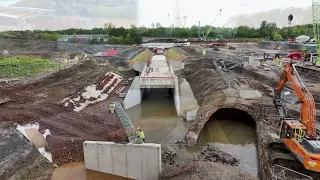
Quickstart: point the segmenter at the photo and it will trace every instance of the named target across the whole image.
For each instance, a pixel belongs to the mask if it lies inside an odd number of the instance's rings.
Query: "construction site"
[[[200,31],[200,20],[197,32],[198,38],[179,40],[175,38],[144,37],[142,44],[124,43],[118,46],[110,43],[99,44],[89,43],[94,34],[78,36],[89,41],[83,43],[59,40],[52,41],[25,39],[0,39],[0,180],[98,180],[102,179],[119,180],[127,179],[156,180],[200,180],[204,179],[221,180],[320,180],[320,50],[319,31],[320,15],[318,19],[314,19],[314,37],[298,37],[289,41],[231,42],[209,39],[209,34],[214,30],[211,25],[206,33]],[[183,16],[177,11],[176,27],[185,27],[187,16]],[[17,8],[11,6],[4,9],[5,17]],[[68,1],[67,5],[83,7],[83,3],[75,4]],[[320,1],[312,6],[320,8]],[[292,18],[289,14],[288,20],[291,27]],[[72,38],[76,35],[68,35],[64,39]],[[117,0],[107,6],[117,5]],[[52,12],[48,8],[45,13]],[[29,12],[35,9],[27,8]]]
[[[289,60],[283,59],[281,66],[271,59],[264,58],[264,53],[277,51],[274,46],[254,43],[236,44],[211,48],[205,48],[198,44],[181,47],[151,48],[145,47],[93,45],[59,42],[2,40],[0,46],[10,56],[39,57],[59,61],[69,60],[67,67],[21,78],[4,78],[1,82],[1,103],[0,107],[1,131],[1,179],[67,179],[93,179],[98,177],[138,179],[153,179],[155,178],[132,178],[128,173],[125,177],[118,173],[106,173],[90,167],[83,143],[89,141],[139,144],[134,131],[139,127],[144,131],[146,138],[145,144],[153,143],[161,145],[159,178],[164,179],[228,179],[269,179],[275,177],[279,179],[319,179],[319,173],[306,169],[291,151],[289,147],[285,147],[279,135],[280,116],[274,103],[275,91]],[[285,88],[282,96],[286,103],[286,118],[303,121],[303,109],[300,104],[305,102],[300,95],[295,96],[296,86]],[[319,80],[307,70],[298,72],[303,85],[313,96],[315,105],[314,110],[315,119],[319,119]],[[115,105],[116,114],[111,112],[111,106]],[[313,127],[318,131],[317,120]],[[77,63],[72,63],[75,58],[79,59]],[[206,50],[205,57],[202,50]],[[281,173],[287,175],[279,177]]]

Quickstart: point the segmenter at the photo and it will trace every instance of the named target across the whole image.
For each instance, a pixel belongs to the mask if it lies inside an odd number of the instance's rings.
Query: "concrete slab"
[[[161,171],[161,145],[157,144],[151,144],[147,143],[141,144],[118,144],[111,142],[105,142],[85,141],[83,144],[84,149],[85,165],[86,169],[99,172],[110,174],[132,179],[138,179],[155,180],[159,179]]]
[[[35,128],[31,128],[29,129],[25,129],[25,131],[27,135],[30,140],[34,145],[36,148],[40,148],[44,147],[48,145],[48,143],[42,134]]]
[[[84,157],[85,165],[86,169],[95,170],[99,170],[99,164],[97,144],[98,143],[92,142],[90,144],[84,143],[83,145],[84,153]]]
[[[127,161],[127,165],[128,177],[135,179],[141,179],[143,178],[142,169],[142,164],[141,166],[142,158],[142,151],[140,147],[134,146],[127,146],[127,157],[136,157],[134,158],[128,158]]]
[[[98,163],[99,171],[111,174],[113,173],[113,167],[111,150],[111,146],[105,145],[106,144],[115,144],[111,142],[107,142],[105,143],[97,144],[97,154],[99,158],[100,156]]]
[[[113,172],[112,174],[124,177],[128,177],[127,168],[127,159],[126,146],[121,144],[117,144],[115,145],[110,144],[111,148],[112,166]],[[100,158],[99,156],[98,158]]]

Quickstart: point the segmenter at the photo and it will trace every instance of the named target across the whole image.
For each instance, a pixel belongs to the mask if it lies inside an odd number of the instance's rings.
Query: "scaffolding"
[[[295,171],[279,165],[275,164],[272,169],[272,178],[271,176],[270,180],[313,180],[312,177],[306,175]]]

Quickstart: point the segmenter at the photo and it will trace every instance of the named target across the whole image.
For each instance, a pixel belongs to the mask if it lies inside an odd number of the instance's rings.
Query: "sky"
[[[215,26],[227,26],[231,24],[227,22],[232,16],[240,14],[247,14],[270,10],[280,8],[298,7],[305,8],[312,6],[312,0],[180,0],[179,6],[182,11],[184,11],[180,14],[187,16],[186,26],[197,25],[199,20],[201,23],[201,25],[211,25],[214,18],[217,17],[214,23]],[[147,27],[151,26],[152,22],[160,22],[161,25],[166,26],[170,26],[170,24],[173,24],[173,13],[175,5],[174,4],[175,0],[138,0],[138,7],[139,11],[137,19],[138,21],[138,25],[143,25]],[[216,16],[220,8],[222,10],[221,15],[216,17]]]
[[[163,26],[167,27],[174,24],[174,9],[176,9],[176,2],[179,1],[179,8],[181,11],[181,16],[187,16],[187,20],[185,26],[189,27],[193,25],[198,25],[198,21],[200,21],[202,25],[225,26],[229,27],[233,24],[227,21],[233,16],[243,14],[248,14],[280,8],[298,7],[303,8],[311,7],[312,0],[136,0],[138,11],[136,25],[141,26],[151,27],[152,22],[159,22]],[[22,0],[0,0],[0,6],[9,6]],[[217,16],[219,9],[223,9],[219,16]],[[272,21],[276,21],[271,19],[265,19]],[[31,1],[39,1],[37,0],[28,0]],[[212,21],[216,18],[215,22]]]

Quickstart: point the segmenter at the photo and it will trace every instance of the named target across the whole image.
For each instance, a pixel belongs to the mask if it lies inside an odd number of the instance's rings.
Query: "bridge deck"
[[[140,79],[140,87],[143,88],[174,88],[174,79],[175,77],[171,67],[169,65],[164,55],[154,55],[150,63],[145,66],[141,74]]]

